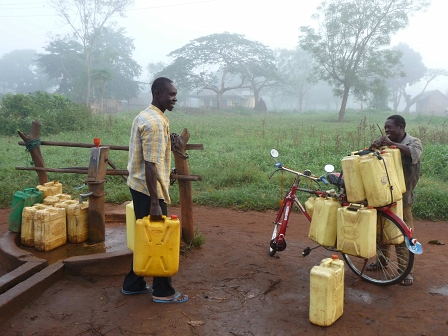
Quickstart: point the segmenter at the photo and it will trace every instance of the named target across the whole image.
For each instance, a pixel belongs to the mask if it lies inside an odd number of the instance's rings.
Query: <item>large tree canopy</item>
[[[74,39],[78,41],[82,47],[84,64],[85,84],[86,93],[84,98],[87,104],[89,101],[91,90],[91,77],[92,53],[95,49],[98,38],[98,34],[107,26],[114,15],[124,16],[126,10],[130,5],[134,3],[134,0],[50,0],[50,3],[64,23],[68,24],[72,30],[74,35]]]
[[[10,92],[17,93],[23,93],[25,94],[39,90],[44,91],[55,85],[55,82],[48,80],[46,75],[42,73],[42,68],[40,68],[36,62],[37,56],[35,50],[27,49],[22,50],[15,50],[3,55],[0,59],[0,82],[1,90],[4,93]]]
[[[327,81],[338,90],[334,91],[342,96],[342,101],[339,113],[339,121],[343,120],[349,92],[352,87],[365,85],[366,80],[374,81],[383,76],[391,76],[392,73],[384,72],[386,68],[393,66],[394,56],[383,48],[389,46],[392,35],[408,25],[410,14],[425,8],[430,4],[427,0],[336,0],[322,2],[318,9],[318,13],[312,16],[317,22],[317,29],[307,26],[302,26],[300,30],[302,34],[299,38],[301,48],[311,53],[318,65],[316,69],[321,79]],[[379,59],[387,62],[379,65]],[[377,73],[383,69],[383,73]]]
[[[91,90],[94,94],[96,90],[101,97],[130,100],[130,98],[137,97],[140,90],[139,83],[133,79],[141,74],[142,68],[132,59],[133,45],[133,39],[125,36],[125,31],[122,27],[115,30],[110,28],[103,28],[98,35],[95,47],[91,52],[91,66],[90,75],[92,83]],[[40,54],[38,61],[48,75],[59,80],[58,92],[78,101],[85,101],[86,97],[85,87],[87,75],[84,60],[83,48],[81,44],[69,36],[62,37],[58,36],[45,47],[46,54]]]
[[[221,107],[222,96],[226,91],[241,87],[252,88],[257,101],[261,90],[277,81],[273,50],[258,42],[249,40],[242,35],[226,33],[208,35],[194,40],[182,47],[168,54],[175,60],[158,74],[167,76],[174,80],[181,89],[194,89],[199,90],[208,89],[214,91],[217,95],[217,108]]]

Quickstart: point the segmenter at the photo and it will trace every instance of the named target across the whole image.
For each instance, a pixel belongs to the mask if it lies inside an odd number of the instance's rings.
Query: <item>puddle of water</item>
[[[108,253],[127,249],[126,230],[126,226],[116,226],[114,227],[106,227],[105,234],[105,241],[103,242],[92,244],[88,242],[80,243],[79,244],[67,243],[51,251],[47,252],[38,251],[32,247],[28,247],[20,245],[20,248],[29,252],[39,258],[47,260],[50,265],[60,260],[63,260],[70,257],[102,253]]]
[[[373,299],[372,295],[369,293],[361,290],[350,288],[346,288],[345,291],[345,296],[355,301],[369,304],[372,303]]]
[[[444,285],[446,286],[436,287],[430,287],[429,292],[431,294],[439,294],[444,296],[448,296],[448,285]]]

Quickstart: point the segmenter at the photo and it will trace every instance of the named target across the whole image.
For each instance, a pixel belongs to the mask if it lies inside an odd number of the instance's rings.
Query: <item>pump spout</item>
[[[92,191],[82,194],[79,195],[79,203],[80,205],[83,201],[83,198],[86,198],[91,196],[92,194],[93,196],[93,192]]]

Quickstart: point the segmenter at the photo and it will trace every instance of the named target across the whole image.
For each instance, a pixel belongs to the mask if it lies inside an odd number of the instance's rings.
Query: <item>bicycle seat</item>
[[[344,179],[344,177],[339,173],[329,173],[327,176],[327,178],[328,182],[336,186],[340,189],[341,188],[345,188]]]

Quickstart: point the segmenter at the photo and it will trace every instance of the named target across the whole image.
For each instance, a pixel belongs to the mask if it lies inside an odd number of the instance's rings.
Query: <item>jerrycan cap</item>
[[[338,255],[333,255],[330,257],[334,260],[339,260]]]
[[[391,144],[390,148],[394,149],[398,147],[396,145],[392,145]]]
[[[178,218],[178,216],[176,215],[171,215],[171,220],[177,220]]]

